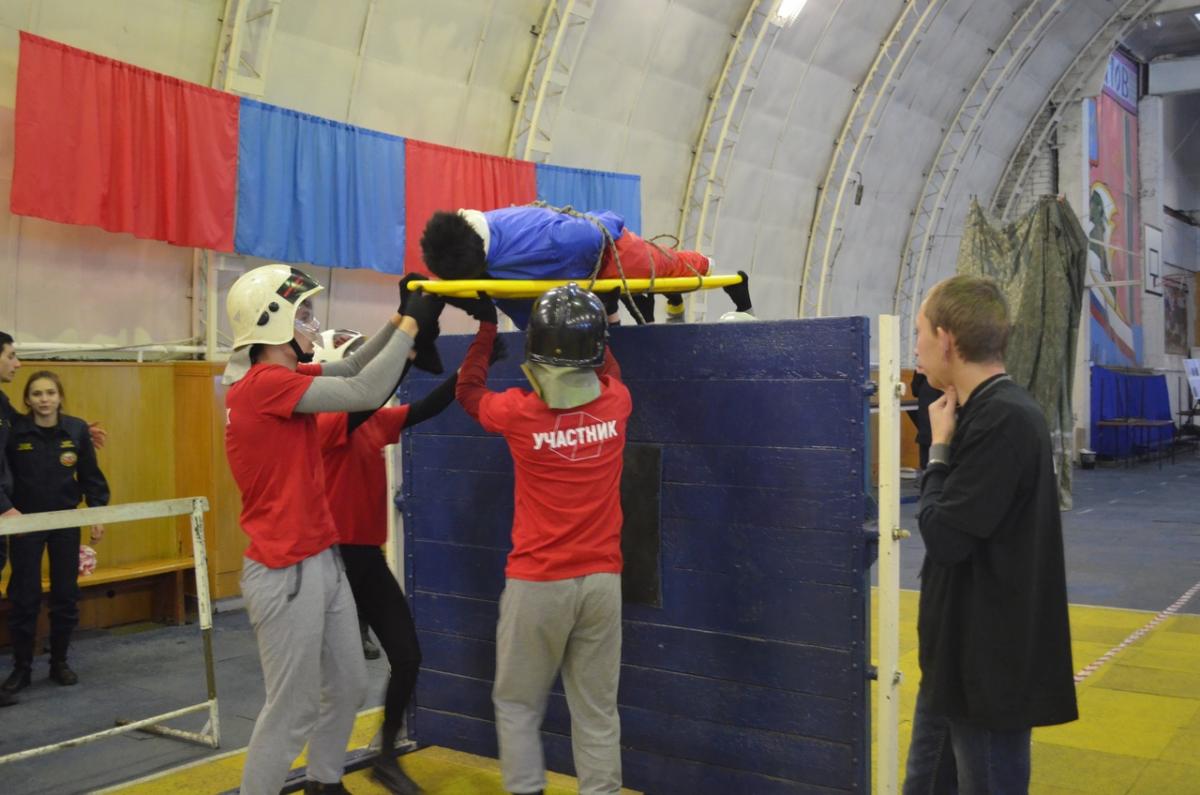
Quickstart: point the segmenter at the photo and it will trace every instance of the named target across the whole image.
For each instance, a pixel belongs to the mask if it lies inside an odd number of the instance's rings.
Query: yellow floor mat
[[[1160,795],[1197,795],[1200,791],[1200,637],[1200,615],[1171,616],[1107,661],[1077,687],[1081,718],[1072,724],[1036,729],[1033,735],[1033,768],[1031,791],[1034,795],[1156,793]],[[1153,613],[1088,606],[1070,606],[1074,667],[1078,671],[1101,657],[1155,617]],[[901,782],[911,733],[912,712],[920,674],[915,652],[917,591],[901,592],[901,668],[903,675],[900,704],[899,763]],[[878,640],[873,632],[872,649]]]
[[[1107,661],[1078,686],[1081,717],[1076,723],[1034,730],[1033,740],[1033,771],[1031,793],[1037,795],[1195,795],[1200,792],[1200,615],[1178,615],[1165,620]],[[427,748],[404,757],[404,767],[431,795],[502,795],[498,762],[442,748]],[[1083,669],[1154,618],[1151,613],[1085,606],[1070,607],[1075,669]],[[111,791],[143,795],[209,793],[237,787],[245,751],[238,751]],[[911,733],[911,721],[919,675],[916,646],[916,591],[901,592],[901,669],[904,675],[900,697],[899,761],[901,777]],[[378,730],[382,712],[377,709],[360,714],[350,747],[365,747]],[[368,794],[385,792],[363,771],[346,777],[351,791]],[[577,791],[573,778],[551,773],[547,795],[563,795]]]

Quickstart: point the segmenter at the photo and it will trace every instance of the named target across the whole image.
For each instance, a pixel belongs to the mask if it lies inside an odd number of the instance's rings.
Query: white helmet
[[[345,329],[329,329],[320,334],[320,345],[314,350],[314,363],[327,363],[341,361],[364,343],[366,339],[364,335],[356,331]]]
[[[743,322],[756,321],[757,319],[754,315],[747,312],[730,311],[720,315],[719,322]]]
[[[297,310],[304,301],[325,288],[299,269],[285,264],[271,264],[256,268],[242,275],[231,287],[226,300],[227,311],[234,336],[234,350],[254,344],[284,344],[294,339]]]

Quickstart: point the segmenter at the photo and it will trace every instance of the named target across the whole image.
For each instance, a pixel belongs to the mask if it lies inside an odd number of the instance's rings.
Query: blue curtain
[[[540,164],[536,167],[537,198],[555,206],[569,205],[580,211],[612,210],[624,218],[626,228],[641,235],[641,209],[640,176],[550,165]]]
[[[1093,448],[1100,454],[1113,457],[1122,457],[1130,454],[1135,434],[1126,429],[1099,427],[1097,423],[1104,420],[1136,418],[1155,420],[1172,420],[1169,396],[1165,376],[1124,373],[1098,366],[1093,366],[1091,376],[1091,412]],[[1135,438],[1154,444],[1160,444],[1173,438],[1174,428],[1170,426],[1138,430]]]
[[[240,109],[237,222],[234,247],[237,252],[275,260],[351,268],[369,268],[393,274],[403,273],[405,234],[405,139],[245,99]]]

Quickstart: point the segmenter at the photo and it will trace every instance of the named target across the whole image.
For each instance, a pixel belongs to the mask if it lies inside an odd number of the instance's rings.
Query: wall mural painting
[[[1138,206],[1137,135],[1136,98],[1132,101],[1120,87],[1128,82],[1129,69],[1136,78],[1136,67],[1126,59],[1114,53],[1103,92],[1098,98],[1087,100],[1089,175],[1088,215],[1083,224],[1089,236],[1088,264],[1090,289],[1091,358],[1096,364],[1118,366],[1139,366],[1143,359],[1141,229]]]

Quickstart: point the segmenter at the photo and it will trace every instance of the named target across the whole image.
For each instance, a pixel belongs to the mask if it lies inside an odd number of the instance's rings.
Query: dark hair
[[[5,346],[15,346],[14,338],[8,333],[0,331],[0,352],[2,352]]]
[[[261,343],[255,343],[250,346],[249,353],[249,358],[252,365],[256,364],[265,346]]]
[[[483,245],[483,240],[466,219],[456,213],[436,211],[426,225],[420,241],[423,259],[430,271],[439,278],[449,280],[482,278],[486,270],[486,256]]]
[[[984,277],[957,275],[935,285],[925,298],[924,313],[932,329],[942,328],[953,334],[959,356],[966,362],[979,363],[1003,362],[1011,327],[1009,320],[1007,302],[1001,289],[995,281]]]
[[[43,379],[50,380],[55,384],[60,396],[60,400],[59,413],[61,414],[65,406],[65,393],[60,376],[52,371],[42,370],[34,373],[29,377],[25,384],[23,394],[23,401],[28,410],[29,407],[29,397],[32,385],[35,381]]]

